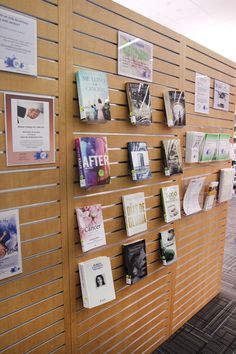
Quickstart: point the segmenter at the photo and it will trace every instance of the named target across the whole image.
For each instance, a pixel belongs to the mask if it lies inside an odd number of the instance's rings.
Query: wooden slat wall
[[[34,78],[0,72],[0,91],[6,90],[55,96],[57,152],[55,165],[6,168],[3,93],[0,94],[0,164],[1,208],[20,208],[24,274],[0,282],[1,300],[0,351],[7,353],[64,353],[150,353],[219,292],[227,211],[227,202],[219,205],[210,211],[186,217],[170,225],[164,224],[160,203],[160,188],[171,183],[180,185],[182,197],[184,180],[192,176],[205,176],[207,181],[217,180],[220,168],[231,166],[230,161],[195,165],[184,165],[184,176],[164,177],[161,168],[160,142],[164,138],[177,136],[181,139],[183,156],[185,151],[185,131],[233,132],[236,68],[235,64],[168,29],[109,0],[74,0],[60,1],[54,0],[18,1],[0,0],[1,4],[38,18],[38,52],[39,78]],[[133,79],[117,75],[117,51],[118,29],[154,43],[153,80],[151,86],[153,121],[152,127],[134,127],[129,124],[125,87],[125,83]],[[105,71],[108,75],[109,91],[111,103],[112,121],[104,125],[83,125],[79,119],[75,72],[82,68]],[[74,141],[75,137],[106,135],[108,143],[112,180],[110,185],[84,191],[79,188]],[[77,263],[101,255],[108,255],[111,260],[117,299],[94,309],[83,309]],[[81,250],[74,208],[101,202],[105,224],[107,245],[83,254]],[[213,100],[213,90],[214,78],[231,84],[230,112],[222,112],[211,108],[208,116],[194,113],[194,84],[196,71],[211,76],[211,107]],[[146,240],[149,276],[132,286],[125,285],[122,251],[122,244],[141,238]],[[148,231],[130,238],[126,236],[121,196],[141,190],[145,193],[148,221]],[[169,129],[164,123],[163,91],[168,88],[186,90],[187,126],[179,129]],[[151,162],[152,179],[138,183],[132,182],[129,175],[127,145],[128,141],[144,141],[148,143]],[[176,230],[178,253],[178,261],[167,268],[163,266],[158,254],[158,232],[171,226]]]
[[[59,121],[64,120],[64,113],[62,107],[63,99],[59,85],[63,78],[64,74],[59,76],[64,59],[63,52],[59,47],[59,41],[64,37],[59,22],[60,13],[57,1],[51,2],[36,0],[32,2],[26,1],[1,1],[0,4],[6,7],[37,18],[38,36],[37,40],[38,52],[38,78],[4,72],[0,72],[0,197],[0,210],[19,208],[23,264],[23,274],[0,281],[0,312],[1,316],[0,325],[0,353],[46,353],[56,351],[65,352],[66,335],[65,328],[70,326],[67,296],[68,287],[65,275],[67,268],[67,247],[64,238],[65,224],[66,199],[63,193],[63,183],[65,187],[65,175],[62,168],[65,164],[65,159],[61,153],[65,138],[63,126]],[[6,165],[3,91],[11,91],[53,96],[55,100],[56,146],[56,162],[52,164],[10,167]],[[65,319],[65,309],[68,314]]]

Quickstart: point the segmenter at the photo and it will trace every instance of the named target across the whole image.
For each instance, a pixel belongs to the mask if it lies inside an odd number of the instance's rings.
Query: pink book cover
[[[102,209],[100,204],[93,205],[77,208],[76,209],[77,220],[78,224],[81,243],[83,253],[89,250],[106,244],[104,225],[103,220]]]

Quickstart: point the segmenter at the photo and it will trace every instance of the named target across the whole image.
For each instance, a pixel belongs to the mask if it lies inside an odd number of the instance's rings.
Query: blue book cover
[[[79,70],[76,74],[76,78],[78,97],[79,101],[80,119],[85,122],[90,123],[105,123],[109,120],[111,120],[110,105],[108,88],[107,77],[106,73],[101,72],[97,71],[83,70]]]
[[[106,137],[83,137],[75,139],[75,144],[77,156],[78,164],[78,169],[80,180],[80,187],[84,188],[88,188],[94,186],[106,184],[110,183],[110,174],[108,154],[107,147],[107,141]]]
[[[128,145],[128,150],[130,166],[132,178],[134,181],[143,180],[151,178],[151,172],[149,163],[148,148],[146,142],[129,142]]]

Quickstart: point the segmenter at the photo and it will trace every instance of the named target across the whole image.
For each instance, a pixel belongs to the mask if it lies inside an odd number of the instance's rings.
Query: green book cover
[[[218,145],[217,153],[216,158],[216,160],[225,160],[229,159],[230,145],[230,135],[228,134],[219,134]]]
[[[218,144],[219,134],[213,133],[206,133],[205,136],[202,149],[200,161],[203,162],[211,161],[216,159],[217,149]]]

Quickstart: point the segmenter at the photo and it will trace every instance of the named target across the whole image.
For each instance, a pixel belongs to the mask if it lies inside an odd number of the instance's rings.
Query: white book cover
[[[76,208],[76,212],[79,230],[82,249],[83,252],[89,251],[89,250],[106,244],[105,232],[104,227],[103,220],[102,209],[100,204],[91,205],[79,208]]]
[[[235,173],[234,169],[230,168],[220,169],[220,182],[219,187],[218,202],[221,202],[219,203],[232,199],[233,188],[234,182],[234,177]]]
[[[160,250],[161,256],[163,263],[163,265],[168,265],[176,261],[177,257],[177,254],[175,236],[174,229],[168,229],[170,230],[161,231],[160,234]]]
[[[92,308],[103,304],[115,299],[116,298],[112,273],[110,258],[105,256],[101,256],[78,264],[79,268],[80,279],[81,287],[82,294],[83,304],[85,308]]]
[[[204,185],[205,177],[202,177],[198,178],[194,178],[189,181],[183,200],[183,209],[186,215],[190,215],[198,212],[202,210],[202,208],[200,204],[200,195]]]
[[[171,222],[177,220],[181,218],[180,201],[179,190],[179,186],[177,185],[173,185],[173,186],[161,188],[161,194],[163,207],[164,215],[164,219],[166,223]]]
[[[122,196],[123,205],[126,227],[128,237],[129,236],[131,236],[140,232],[147,230],[147,219],[146,215],[145,202],[144,194],[145,193],[141,192],[140,193],[136,193],[128,195]]]
[[[187,163],[194,163],[199,162],[200,158],[200,154],[203,141],[204,137],[205,137],[205,133],[201,132],[187,132],[186,135],[186,142],[185,161]]]

